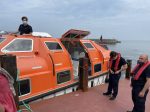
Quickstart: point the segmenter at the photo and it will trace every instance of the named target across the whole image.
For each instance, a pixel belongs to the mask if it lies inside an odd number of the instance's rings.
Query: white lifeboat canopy
[[[46,37],[50,38],[48,37],[53,37],[48,33],[44,32],[32,32],[33,37],[34,36]]]

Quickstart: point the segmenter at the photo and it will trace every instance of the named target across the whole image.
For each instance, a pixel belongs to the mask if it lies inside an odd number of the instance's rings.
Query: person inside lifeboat
[[[32,28],[28,23],[28,18],[25,16],[24,15],[21,19],[23,24],[20,25],[18,31],[20,34],[20,35],[27,34],[31,34],[33,32]]]

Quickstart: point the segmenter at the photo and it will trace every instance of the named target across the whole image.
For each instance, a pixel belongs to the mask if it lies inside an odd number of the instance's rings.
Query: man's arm
[[[18,31],[14,32],[12,33],[14,34],[18,34],[20,32]]]
[[[116,71],[115,74],[117,74],[127,69],[128,65],[127,67],[127,64],[126,64],[122,66],[120,70]]]
[[[20,33],[21,29],[22,26],[20,25],[17,31],[10,33],[12,35],[16,35],[16,34]]]
[[[121,65],[122,65],[120,70],[116,71],[115,74],[117,74],[121,72],[122,71],[126,70],[128,66],[127,63],[124,58],[121,57],[121,61],[120,59]]]
[[[121,67],[121,71],[123,71],[127,69],[128,65],[126,64]]]
[[[147,80],[145,84],[143,89],[142,90],[139,94],[140,97],[144,97],[146,90],[149,89],[150,85],[150,78],[147,78]]]
[[[115,73],[110,69],[109,70],[111,74],[113,74]]]

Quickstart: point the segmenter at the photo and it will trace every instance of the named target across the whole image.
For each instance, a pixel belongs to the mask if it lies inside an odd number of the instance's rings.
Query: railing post
[[[79,89],[83,90],[84,92],[87,91],[88,91],[88,58],[84,57],[85,58],[80,58],[79,61]]]
[[[10,55],[0,55],[0,61],[1,67],[5,69],[14,79],[14,87],[16,92],[16,96],[14,97],[16,104],[17,109],[19,110],[19,104],[18,89],[18,84],[16,78],[17,80],[17,67],[16,60],[16,56]]]
[[[130,76],[132,64],[132,60],[129,60],[128,58],[127,62],[128,68],[126,70],[126,79],[130,79]]]

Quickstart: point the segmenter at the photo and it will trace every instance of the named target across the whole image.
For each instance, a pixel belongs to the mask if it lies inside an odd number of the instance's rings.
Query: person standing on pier
[[[144,54],[142,55],[141,56],[140,54],[139,59],[137,64],[131,73],[132,75],[131,81],[132,93],[132,100],[134,104],[133,110],[131,111],[126,111],[129,112],[145,112],[145,104],[147,95],[149,90],[150,84],[150,61],[148,61],[148,55]]]
[[[109,71],[109,82],[107,92],[106,92],[102,94],[108,96],[112,95],[110,99],[110,100],[114,100],[117,96],[118,92],[118,88],[119,80],[121,76],[121,72],[127,69],[127,64],[124,58],[120,56],[122,55],[114,51],[112,51],[110,52],[110,56]]]

